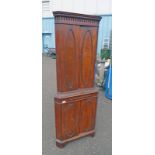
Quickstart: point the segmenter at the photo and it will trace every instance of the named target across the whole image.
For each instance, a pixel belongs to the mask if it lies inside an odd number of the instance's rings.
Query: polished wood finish
[[[55,97],[55,113],[56,135],[56,142],[57,146],[61,148],[70,141],[89,135],[94,137],[95,131],[95,120],[96,116],[97,96],[98,92],[96,88],[94,88],[94,72],[96,57],[98,27],[101,17],[97,16],[93,16],[74,13],[55,11],[57,12],[53,12],[55,19],[56,46],[56,51],[57,57],[56,61],[57,73],[57,93]]]

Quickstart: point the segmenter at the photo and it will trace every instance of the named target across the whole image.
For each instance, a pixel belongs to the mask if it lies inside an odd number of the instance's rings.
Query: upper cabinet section
[[[97,16],[93,16],[74,13],[62,12],[56,11],[58,12],[54,12],[55,20],[56,43],[56,51],[57,59],[56,57],[57,67],[57,87],[59,92],[63,92],[72,91],[82,88],[89,88],[93,87],[94,83],[94,71],[96,56],[97,33],[98,29],[98,25],[101,18],[101,17]]]
[[[58,23],[65,24],[81,25],[90,26],[98,26],[99,22],[101,19],[101,17],[99,16],[87,15],[75,13],[66,12],[56,11],[54,12],[53,13],[54,17],[55,15],[55,23],[58,24]]]

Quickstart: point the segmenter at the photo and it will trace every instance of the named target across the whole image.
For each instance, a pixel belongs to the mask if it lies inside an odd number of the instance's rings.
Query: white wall
[[[112,0],[49,0],[50,2],[50,11],[47,12],[43,11],[43,17],[49,16],[53,16],[52,11],[63,11],[74,12],[88,14],[94,14],[98,15],[105,14],[112,14]]]

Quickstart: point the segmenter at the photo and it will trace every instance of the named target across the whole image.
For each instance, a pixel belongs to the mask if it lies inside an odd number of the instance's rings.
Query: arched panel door
[[[95,125],[96,109],[96,98],[89,98],[91,99],[86,99],[81,101],[81,110],[80,121],[81,119],[80,124],[80,130],[81,134],[83,132],[87,132],[92,130],[93,128],[94,130]]]
[[[61,59],[64,59],[64,87],[65,91],[69,91],[74,90],[77,88],[77,76],[76,72],[77,64],[76,45],[76,36],[75,38],[74,30],[69,28],[68,29],[68,30],[66,34],[65,43],[64,54],[64,58]]]
[[[95,76],[91,74],[93,74],[92,70],[94,66],[93,59],[93,48],[92,39],[93,39],[90,31],[84,29],[83,31],[82,29],[84,35],[83,36],[81,42],[82,40],[81,45],[81,52],[80,50],[81,54],[80,53],[81,68],[80,83],[80,87],[83,88],[88,88],[93,86],[92,76]]]
[[[79,129],[78,125],[79,121],[79,113],[80,105],[78,101],[76,101],[76,102],[64,104],[62,108],[63,109],[62,112],[62,136],[65,138],[70,138],[74,136],[78,135]]]

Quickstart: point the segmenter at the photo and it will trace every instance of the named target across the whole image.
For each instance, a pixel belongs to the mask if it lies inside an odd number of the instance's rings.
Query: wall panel
[[[101,48],[103,48],[104,40],[109,39],[110,39],[110,32],[112,29],[112,15],[102,15],[102,18],[100,22],[99,28],[98,41],[97,48],[97,52],[99,55]],[[42,32],[44,37],[47,34],[51,34],[50,39],[49,37],[50,42],[48,43],[48,38],[46,43],[46,40],[45,43],[49,45],[47,46],[50,48],[55,48],[55,34],[54,23],[54,19],[53,17],[51,18],[43,18],[42,23],[43,21]],[[43,43],[44,45],[44,42]]]
[[[47,16],[53,16],[52,11],[63,11],[74,12],[86,14],[94,14],[98,15],[103,14],[111,14],[112,12],[112,0],[49,0],[50,2],[50,11]],[[46,17],[46,13],[43,12],[43,17]]]

